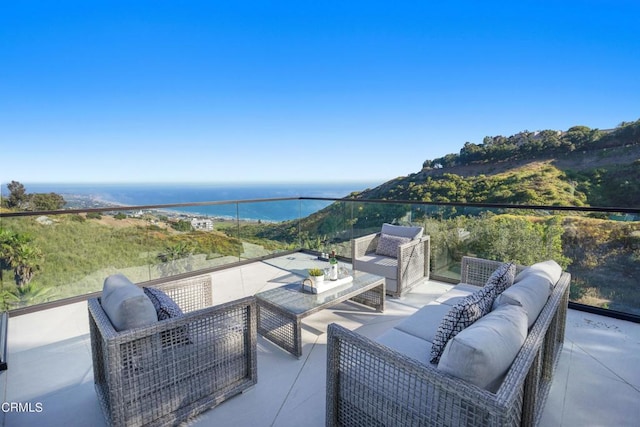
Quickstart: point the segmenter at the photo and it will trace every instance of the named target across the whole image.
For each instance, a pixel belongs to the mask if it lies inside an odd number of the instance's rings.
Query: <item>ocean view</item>
[[[300,196],[311,197],[341,198],[347,196],[352,192],[374,187],[381,183],[361,182],[350,182],[342,183],[330,182],[328,183],[304,183],[208,184],[204,183],[194,184],[64,184],[24,183],[27,193],[45,193],[54,192],[62,195],[68,203],[67,207],[86,207],[89,202],[93,207],[114,205],[127,206],[158,205],[180,203],[296,197]],[[319,200],[285,201],[248,203],[221,205],[171,208],[176,212],[208,217],[234,218],[238,216],[242,219],[278,222],[306,216],[327,206],[331,203]],[[2,184],[2,194],[7,195],[6,184]]]

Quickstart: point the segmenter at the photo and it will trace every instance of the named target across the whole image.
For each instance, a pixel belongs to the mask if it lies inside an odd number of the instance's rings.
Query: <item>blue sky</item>
[[[564,1],[320,1],[2,1],[0,16],[0,182],[144,182],[383,181],[420,171],[423,161],[459,151],[466,141],[480,143],[486,135],[511,135],[523,130],[561,129],[579,125],[603,129],[640,118],[640,32],[637,27],[640,5],[638,0]]]

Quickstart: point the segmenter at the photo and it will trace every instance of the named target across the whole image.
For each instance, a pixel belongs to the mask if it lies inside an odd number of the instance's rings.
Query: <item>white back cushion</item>
[[[143,289],[132,283],[128,278],[121,274],[108,276],[105,280],[101,300],[101,305],[116,330],[119,331],[150,325],[158,321],[157,314],[155,309],[151,301],[145,294]]]
[[[422,237],[423,231],[423,227],[413,226],[400,226],[384,223],[381,230],[381,233],[391,235],[402,237],[406,237],[410,239],[417,239]]]
[[[522,307],[511,305],[505,305],[491,312],[463,330],[450,340],[445,348],[438,365],[438,369],[451,375],[465,380],[490,391],[495,392],[499,387],[506,373],[520,350],[527,336],[527,317]]]

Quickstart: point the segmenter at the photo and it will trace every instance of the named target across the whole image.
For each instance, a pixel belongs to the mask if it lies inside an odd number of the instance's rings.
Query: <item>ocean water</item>
[[[44,193],[53,192],[63,195],[68,200],[73,197],[79,197],[96,202],[129,206],[155,205],[181,203],[279,198],[304,196],[311,197],[342,198],[353,192],[375,187],[381,183],[361,182],[348,182],[344,183],[289,183],[228,184],[53,184],[23,183],[27,193]],[[332,202],[311,200],[242,203],[224,205],[202,206],[171,208],[172,211],[209,217],[236,218],[277,222],[304,217],[329,205]],[[1,190],[6,195],[6,187]]]

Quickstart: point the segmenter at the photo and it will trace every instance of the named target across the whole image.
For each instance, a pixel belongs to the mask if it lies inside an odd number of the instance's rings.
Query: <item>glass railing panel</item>
[[[477,212],[466,213],[464,209],[458,209],[457,215],[439,215],[435,218],[425,217],[423,222],[427,234],[431,235],[432,252],[431,256],[432,278],[459,279],[459,260],[465,255],[498,260],[511,261],[526,265],[552,258],[572,275],[570,300],[577,303],[636,315],[640,314],[640,290],[638,279],[640,275],[640,223],[635,216],[579,211],[529,210],[513,208],[505,209],[487,209]]]
[[[335,251],[338,256],[345,257],[351,257],[350,241],[352,236],[351,225],[351,208],[350,203],[337,201],[328,206],[317,211],[312,215],[302,218],[300,222],[300,236],[302,248],[316,252],[328,254]],[[313,201],[303,200],[302,202],[303,206],[307,211],[311,210],[310,206]]]
[[[640,215],[622,215],[612,212],[604,215],[591,213],[580,215],[573,213],[565,215],[562,222],[564,232],[562,236],[563,253],[570,262],[567,269],[572,275],[570,300],[585,305],[608,309],[636,315],[640,315]]]
[[[351,258],[351,238],[378,232],[384,222],[407,225],[422,225],[431,237],[431,278],[454,282],[458,281],[460,260],[464,255],[529,264],[552,258],[572,274],[571,301],[630,314],[640,314],[640,213],[636,211],[621,213],[583,210],[499,208],[462,205],[458,206],[407,202],[402,203],[352,200],[303,199],[200,203],[194,206],[160,209],[91,212],[25,216],[4,216],[0,218],[0,238],[5,240],[14,235],[30,236],[24,250],[34,249],[35,262],[39,265],[28,280],[17,277],[6,252],[11,245],[3,246],[0,306],[5,309],[40,303],[99,291],[106,275],[120,272],[137,282],[231,265],[243,260],[257,259],[289,250],[305,249],[319,253],[335,251],[342,257]]]
[[[174,208],[168,211],[152,211],[152,215],[159,215],[156,227],[149,227],[149,239],[158,249],[150,260],[150,274],[152,279],[161,278],[215,268],[238,261],[241,246],[237,237],[237,222],[234,215],[237,209],[235,204],[212,204]]]
[[[145,219],[128,216],[124,213],[98,213],[87,214],[72,214],[2,218],[0,226],[3,230],[2,301],[3,308],[16,308],[101,291],[104,278],[109,275],[120,272],[137,282],[150,279],[150,266],[160,247],[156,241],[150,240]]]
[[[237,233],[239,245],[239,257],[244,260],[249,259],[256,259],[289,250],[299,249],[298,228],[298,223],[300,215],[300,200],[273,200],[269,201],[242,203],[238,203],[237,224]]]
[[[353,231],[354,237],[359,237],[374,233],[380,232],[383,223],[387,223],[401,225],[413,225],[415,222],[412,204],[406,203],[390,203],[368,202],[357,202],[352,203],[353,217]]]

